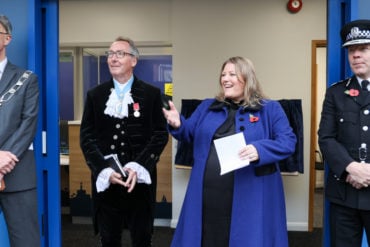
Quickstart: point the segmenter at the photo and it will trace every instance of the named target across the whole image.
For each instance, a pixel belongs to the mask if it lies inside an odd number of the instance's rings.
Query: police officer
[[[334,84],[327,89],[323,105],[320,124],[318,133],[319,137],[319,145],[327,164],[329,167],[325,195],[330,202],[330,226],[331,246],[342,247],[360,247],[364,228],[369,242],[370,239],[370,138],[370,94],[369,90],[370,70],[370,20],[357,20],[345,24],[340,32],[344,48],[347,48],[349,64],[354,75],[349,78]]]

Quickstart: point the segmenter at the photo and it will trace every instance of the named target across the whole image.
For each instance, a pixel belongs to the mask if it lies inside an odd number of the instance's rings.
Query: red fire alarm
[[[302,0],[289,0],[288,4],[287,2],[287,7],[290,12],[292,13],[296,13],[300,11],[302,7]]]

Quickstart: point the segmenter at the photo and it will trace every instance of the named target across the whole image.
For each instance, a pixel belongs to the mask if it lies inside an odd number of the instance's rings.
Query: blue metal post
[[[58,0],[39,0],[34,6],[33,14],[31,22],[37,23],[33,27],[32,31],[35,35],[29,41],[30,53],[29,66],[35,70],[39,77],[40,89],[40,107],[38,131],[35,141],[35,145],[38,151],[36,158],[38,166],[38,186],[40,221],[42,224],[43,247],[61,247],[61,211],[60,178],[59,143],[59,95],[58,91],[59,69],[59,9]]]
[[[341,47],[342,42],[339,33],[341,28],[345,23],[358,18],[359,14],[359,5],[365,3],[360,3],[359,0],[328,0],[327,3],[327,65],[327,82],[328,86],[351,75],[352,73],[349,66],[347,57],[346,50]],[[323,246],[328,247],[330,246],[330,232],[329,215],[330,203],[325,199],[324,209],[323,240]],[[368,247],[365,234],[364,235],[362,247]],[[327,166],[325,172],[325,178],[327,175]]]
[[[6,223],[5,221],[2,213],[0,209],[0,246],[3,247],[10,247],[8,236],[8,232],[6,227]]]
[[[12,22],[14,27],[13,34],[14,38],[7,50],[9,60],[18,65],[32,70],[37,74],[39,79],[40,99],[40,110],[39,115],[38,130],[35,138],[34,145],[37,166],[39,214],[42,243],[43,247],[61,247],[61,212],[59,160],[59,130],[58,125],[59,111],[58,99],[59,57],[59,33],[58,35],[59,17],[58,0],[0,0],[0,13],[8,16]],[[0,247],[9,247],[9,242],[5,222],[2,214],[0,212]]]

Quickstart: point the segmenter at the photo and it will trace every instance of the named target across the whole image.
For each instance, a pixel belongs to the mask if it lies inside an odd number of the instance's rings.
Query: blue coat
[[[236,133],[243,132],[247,144],[254,144],[259,154],[259,160],[241,169],[234,171],[234,196],[233,200],[229,247],[288,247],[285,201],[282,180],[277,162],[291,155],[295,150],[296,137],[292,131],[286,116],[279,102],[267,100],[261,109],[240,108],[235,117],[235,125]],[[206,99],[199,105],[190,118],[186,119],[181,116],[181,127],[175,130],[170,128],[171,134],[179,141],[194,142],[194,162],[185,198],[171,247],[200,247],[202,236],[202,186],[205,167],[214,134],[227,118],[227,109],[224,107],[218,110],[213,107],[216,103],[215,99]],[[257,176],[255,170],[262,166],[274,167],[275,171],[267,175]],[[258,121],[251,121],[251,115],[258,117]]]

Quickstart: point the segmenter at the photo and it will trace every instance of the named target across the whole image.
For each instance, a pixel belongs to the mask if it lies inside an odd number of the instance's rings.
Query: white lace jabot
[[[128,105],[133,103],[134,102],[131,96],[130,90],[126,92],[122,100],[117,95],[116,91],[112,90],[108,100],[106,103],[106,107],[104,111],[105,114],[114,117],[122,119],[125,117],[128,117]]]

